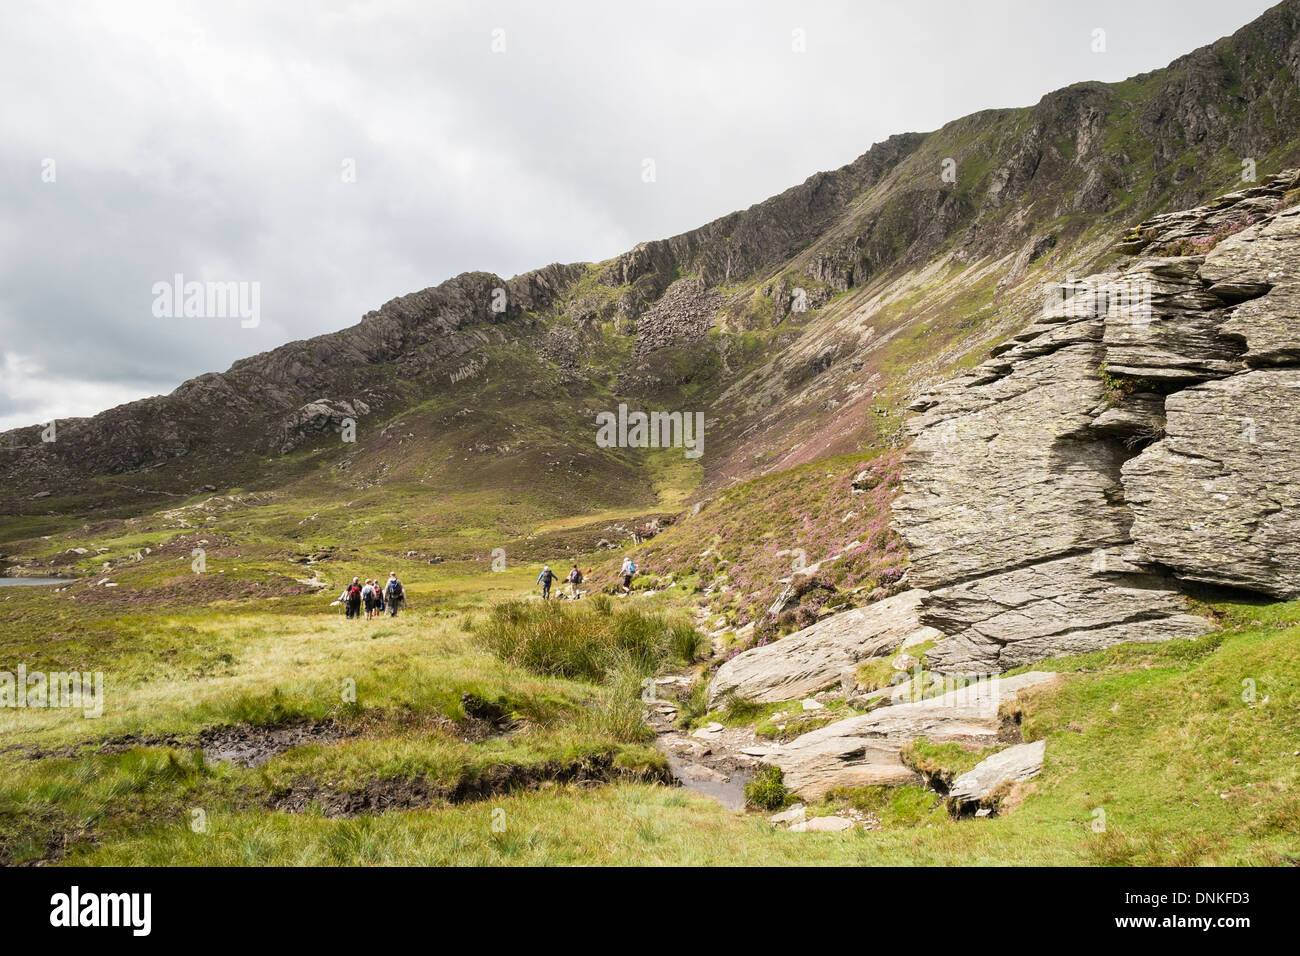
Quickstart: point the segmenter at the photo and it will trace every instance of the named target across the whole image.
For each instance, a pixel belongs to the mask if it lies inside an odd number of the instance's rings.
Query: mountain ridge
[[[1121,83],[1083,82],[1046,94],[1034,106],[980,111],[926,133],[896,133],[839,169],[815,174],[780,194],[675,236],[644,242],[604,263],[553,264],[507,279],[474,271],[390,300],[347,329],[283,345],[182,383],[174,392],[58,424],[58,441],[43,444],[38,425],[0,433],[0,470],[7,478],[0,513],[136,506],[213,484],[227,486],[262,481],[262,455],[286,455],[339,429],[344,404],[386,422],[450,391],[447,381],[469,354],[500,347],[539,359],[520,390],[553,405],[603,406],[624,398],[675,406],[705,399],[717,436],[700,491],[776,468],[900,440],[902,409],[915,394],[1030,315],[1026,288],[1069,269],[1087,272],[1104,260],[1115,224],[1208,199],[1239,173],[1241,157],[1254,158],[1263,172],[1300,158],[1300,145],[1288,131],[1300,125],[1298,3],[1288,0],[1229,36]],[[104,476],[143,475],[150,494],[125,499]],[[723,401],[740,389],[755,398],[740,410]],[[506,310],[492,313],[493,289],[506,289]],[[940,179],[943,160],[955,160],[956,183]],[[604,367],[589,364],[596,352],[611,360]]]

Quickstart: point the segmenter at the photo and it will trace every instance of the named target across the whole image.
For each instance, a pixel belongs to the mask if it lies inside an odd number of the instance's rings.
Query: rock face
[[[730,692],[757,702],[776,702],[800,698],[838,683],[842,671],[865,659],[889,654],[906,644],[916,643],[941,636],[937,630],[919,624],[918,609],[924,592],[913,589],[864,607],[837,614],[770,644],[745,651],[722,665],[709,688],[711,705]]]
[[[1300,208],[1282,206],[1300,185],[1300,172],[1292,171],[1207,205],[1144,223],[1126,247],[1144,255],[1117,270],[1054,289],[1039,319],[968,374],[944,384],[914,403],[913,443],[904,460],[904,491],[894,508],[895,525],[912,552],[911,579],[922,588],[921,621],[949,635],[928,657],[938,671],[994,671],[1125,641],[1154,641],[1203,633],[1209,622],[1188,612],[1182,582],[1209,582],[1286,598],[1300,594],[1300,514],[1294,477],[1300,471],[1300,371],[1300,307]]]
[[[1186,579],[1248,589],[1279,598],[1300,597],[1300,383],[1300,208],[1289,209],[1225,240],[1208,252],[1197,274],[1211,291],[1236,299],[1250,295],[1219,324],[1218,335],[1240,347],[1235,374],[1169,394],[1165,402],[1165,437],[1123,467],[1123,485],[1135,518],[1131,535],[1151,557]]]
[[[957,777],[949,790],[948,805],[951,811],[959,814],[973,808],[986,805],[1004,786],[1033,778],[1041,771],[1045,754],[1045,740],[1015,745],[999,752],[982,761],[970,771]]]
[[[765,761],[781,768],[787,788],[811,800],[820,797],[832,788],[921,783],[921,776],[901,762],[900,749],[909,741],[922,736],[932,743],[956,743],[985,748],[1001,741],[1005,733],[999,711],[1003,703],[1014,698],[1021,689],[1049,681],[1056,675],[1045,672],[1031,672],[1008,678],[991,678],[916,702],[893,705],[814,730],[768,752]]]

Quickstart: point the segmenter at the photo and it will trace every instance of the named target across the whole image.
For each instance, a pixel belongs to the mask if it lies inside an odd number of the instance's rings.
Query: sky
[[[288,342],[350,326],[386,301],[473,269],[510,276],[553,262],[600,261],[646,241],[686,231],[848,162],[893,133],[931,130],[978,109],[1030,105],[1052,90],[1083,80],[1114,81],[1159,67],[1248,23],[1272,4],[1260,0],[922,1],[912,0],[489,2],[27,2],[0,4],[0,429],[95,413]],[[178,274],[184,282],[235,283],[252,310],[205,308],[196,316],[161,301]]]

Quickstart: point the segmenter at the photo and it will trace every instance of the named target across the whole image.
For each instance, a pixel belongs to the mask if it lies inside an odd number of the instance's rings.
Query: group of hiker
[[[382,615],[386,609],[390,616],[396,616],[398,612],[405,602],[404,588],[395,571],[390,573],[387,583],[381,584],[378,578],[366,579],[363,585],[359,577],[354,577],[344,590],[337,603],[343,605],[347,619],[360,618],[363,612],[367,620]]]
[[[405,603],[404,587],[393,570],[384,584],[377,578],[366,579],[363,583],[359,577],[354,577],[334,603],[343,607],[346,617],[370,620],[387,612],[390,616],[396,616]],[[575,561],[565,579],[568,599],[577,600],[581,595],[580,587],[584,580],[584,574]],[[625,595],[630,594],[633,577],[636,573],[636,563],[625,555],[619,572],[620,592]],[[543,599],[549,601],[553,584],[560,578],[547,564],[538,576],[536,583],[541,585]]]
[[[579,587],[583,582],[584,575],[575,561],[565,579],[568,589],[567,598],[577,600],[581,594]],[[620,590],[622,594],[630,594],[632,581],[637,567],[630,557],[625,556],[620,571]],[[546,564],[539,575],[535,583],[541,585],[543,600],[550,600],[552,586],[559,576]],[[586,570],[589,575],[591,569]]]

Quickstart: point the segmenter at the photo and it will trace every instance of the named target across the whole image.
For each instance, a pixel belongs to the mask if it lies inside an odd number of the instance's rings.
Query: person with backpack
[[[633,577],[636,572],[636,565],[629,556],[625,556],[621,569],[622,581],[622,590],[624,594],[630,594]]]
[[[583,575],[576,563],[574,563],[566,579],[569,586],[569,597],[574,600],[578,599],[578,589],[583,580]]]
[[[544,600],[549,600],[551,587],[556,578],[555,574],[547,564],[540,573],[536,583],[542,584],[542,596]]]
[[[359,617],[363,598],[362,594],[363,590],[358,578],[354,577],[350,585],[344,591],[346,614],[348,619]]]
[[[372,579],[367,579],[362,591],[362,595],[365,608],[365,616],[367,620],[371,620],[374,616],[376,604],[376,588]]]
[[[404,601],[404,589],[394,570],[392,571],[384,590],[384,597],[387,603],[390,616],[396,616],[400,606]]]
[[[377,576],[373,581],[375,608],[376,616],[382,616],[385,610],[385,602],[384,589],[381,587],[379,578]]]

